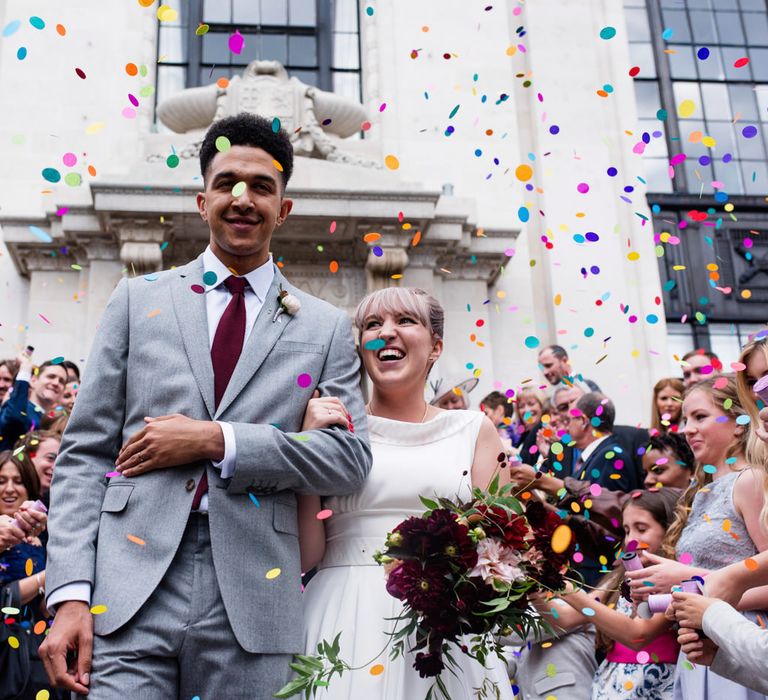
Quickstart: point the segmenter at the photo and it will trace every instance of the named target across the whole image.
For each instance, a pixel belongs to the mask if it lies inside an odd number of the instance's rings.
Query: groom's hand
[[[82,695],[87,695],[90,678],[93,638],[93,621],[88,605],[80,601],[68,601],[61,604],[58,608],[54,623],[39,649],[39,654],[51,684],[56,687],[64,688]]]
[[[172,414],[153,418],[145,418],[146,426],[128,439],[121,449],[116,462],[116,470],[126,477],[134,477],[153,470],[187,464],[204,458],[219,462],[224,456],[224,438],[221,428],[216,422],[191,419],[179,414]]]

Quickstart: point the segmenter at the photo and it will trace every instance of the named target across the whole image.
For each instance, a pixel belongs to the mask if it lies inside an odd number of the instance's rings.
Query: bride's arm
[[[316,517],[321,508],[321,501],[319,496],[313,495],[298,495],[298,515],[299,541],[302,573],[309,571],[320,562],[325,552],[326,538],[324,523]]]
[[[488,418],[484,417],[477,437],[471,475],[473,487],[478,487],[485,490],[496,473],[500,473],[499,486],[509,483],[510,475],[506,460],[498,462],[499,455],[505,456],[504,448],[496,427]]]

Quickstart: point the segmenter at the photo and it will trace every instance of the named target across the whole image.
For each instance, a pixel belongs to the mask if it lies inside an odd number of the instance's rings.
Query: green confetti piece
[[[245,192],[247,184],[243,181],[240,181],[234,185],[231,192],[233,197],[239,197]]]

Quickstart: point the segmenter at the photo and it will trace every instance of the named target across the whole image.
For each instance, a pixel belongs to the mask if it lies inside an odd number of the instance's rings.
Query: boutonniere
[[[278,307],[273,318],[273,324],[283,312],[293,316],[301,309],[301,304],[298,298],[282,288],[280,284],[278,298],[277,296]]]

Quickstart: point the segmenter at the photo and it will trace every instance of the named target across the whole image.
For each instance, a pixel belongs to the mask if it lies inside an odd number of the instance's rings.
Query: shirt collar
[[[607,434],[602,437],[595,440],[582,450],[581,455],[582,462],[586,462],[591,455],[597,448],[599,445],[610,437],[610,434]]]
[[[250,287],[256,295],[262,304],[265,300],[268,292],[274,278],[274,268],[271,254],[268,260],[260,266],[244,275]],[[206,286],[206,293],[219,287],[232,273],[227,267],[213,252],[208,245],[203,254],[204,273],[212,272],[216,275],[217,281],[213,286]]]

